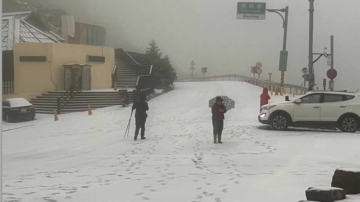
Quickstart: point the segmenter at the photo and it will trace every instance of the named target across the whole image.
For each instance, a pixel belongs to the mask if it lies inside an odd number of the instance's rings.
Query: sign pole
[[[193,59],[190,64],[191,66],[191,68],[190,68],[192,72],[192,81],[193,79],[193,73],[195,69],[194,65],[195,67],[195,63]]]
[[[287,36],[288,20],[289,8],[290,7],[286,6],[285,11],[285,18],[283,28],[284,28],[284,32],[283,47],[283,51],[286,51],[287,45]],[[285,73],[283,70],[281,73],[281,87],[284,88],[284,85]]]
[[[309,65],[308,63],[309,68],[309,72],[310,76],[309,81],[309,91],[313,90],[314,85],[315,81],[313,65],[313,45],[314,21],[314,1],[316,0],[309,0],[310,4],[309,15],[309,52]]]
[[[331,36],[331,69],[334,69],[334,57],[335,59],[334,54],[334,36]],[[330,85],[330,91],[334,91],[334,81],[335,80],[331,79],[331,84],[333,85]]]
[[[283,27],[284,31],[283,40],[283,46],[282,50],[280,54],[280,66],[279,70],[281,73],[281,79],[280,83],[281,85],[281,89],[285,88],[284,87],[285,72],[287,67],[287,60],[288,54],[286,50],[287,48],[287,41],[288,25],[289,11],[289,7],[287,6],[286,5],[285,9],[267,9],[268,12],[274,12],[280,15],[283,21]],[[281,13],[279,12],[284,12],[285,14],[285,18]]]

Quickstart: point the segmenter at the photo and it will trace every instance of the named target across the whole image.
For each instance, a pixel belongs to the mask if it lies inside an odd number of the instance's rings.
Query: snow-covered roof
[[[60,43],[60,41],[54,36],[46,33],[37,28],[29,23],[25,21],[31,14],[31,12],[18,12],[14,13],[4,13],[2,19],[2,50],[13,50],[13,44],[16,43]]]
[[[24,20],[30,16],[32,12],[33,11],[23,11],[19,12],[15,12],[7,13],[3,13],[2,17],[13,17],[13,16],[18,19]]]

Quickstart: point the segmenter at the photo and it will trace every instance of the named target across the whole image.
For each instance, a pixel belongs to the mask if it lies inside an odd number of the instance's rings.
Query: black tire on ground
[[[351,115],[346,115],[340,119],[338,125],[339,123],[339,129],[343,132],[351,133],[355,133],[359,128],[359,118],[355,116]]]
[[[278,130],[286,130],[288,127],[290,123],[290,119],[288,115],[286,113],[280,112],[279,113],[275,113],[275,114],[271,116],[270,123],[273,129]]]
[[[355,170],[349,169],[337,169],[334,174],[333,176],[332,183],[332,187],[336,187],[341,188],[344,190],[346,194],[360,194],[360,169]]]
[[[307,190],[306,191],[306,196],[308,201],[316,201],[329,202],[333,202],[338,200],[342,200],[346,198],[346,195],[343,189],[337,188],[329,187],[331,188],[323,187],[311,187]]]

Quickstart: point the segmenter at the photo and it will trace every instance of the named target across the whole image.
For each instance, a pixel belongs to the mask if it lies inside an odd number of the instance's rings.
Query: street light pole
[[[286,51],[287,45],[287,34],[288,20],[288,16],[289,10],[288,6],[286,6],[285,11],[285,15],[284,28],[284,32],[283,47],[283,51]],[[285,72],[283,71],[281,71],[281,87],[284,88],[284,82]]]
[[[310,13],[309,21],[310,19],[309,26],[309,65],[308,63],[309,69],[309,77],[310,75],[309,82],[309,91],[312,91],[314,86],[315,80],[313,65],[313,45],[314,21],[314,1],[316,0],[309,0],[310,4],[309,15]]]
[[[285,53],[287,46],[287,38],[288,26],[289,8],[290,7],[286,6],[285,9],[267,9],[268,12],[274,12],[280,15],[283,21],[283,27],[284,31],[283,40],[283,49],[282,49]],[[285,72],[283,71],[281,71],[281,88],[284,88],[284,82]],[[279,12],[284,12],[285,14],[285,18],[281,13]]]
[[[285,12],[285,18],[283,28],[284,28],[283,45],[283,50],[286,51],[287,45],[287,36],[288,20],[289,12],[289,8],[287,5],[284,12]]]
[[[334,69],[334,61],[335,57],[334,52],[334,37],[332,34],[331,39],[331,69]],[[333,79],[331,79],[331,83],[332,85],[330,86],[330,90],[333,91],[334,91],[334,83]]]

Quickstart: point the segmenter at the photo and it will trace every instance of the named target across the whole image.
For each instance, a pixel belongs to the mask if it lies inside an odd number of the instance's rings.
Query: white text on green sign
[[[264,20],[266,17],[266,3],[254,2],[238,2],[237,9],[237,19],[247,19],[260,20]]]

